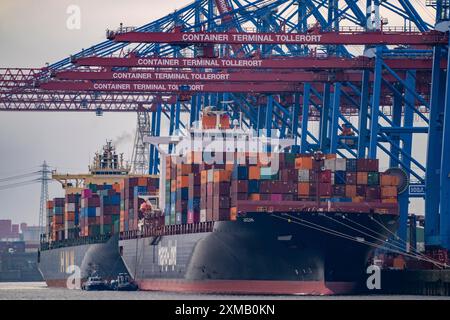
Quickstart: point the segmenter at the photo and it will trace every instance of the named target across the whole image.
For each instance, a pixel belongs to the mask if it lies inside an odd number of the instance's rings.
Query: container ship
[[[358,290],[363,281],[372,251],[381,245],[397,227],[398,214],[397,187],[399,180],[395,175],[380,172],[378,159],[342,159],[333,154],[298,154],[287,151],[295,142],[291,139],[271,139],[241,128],[238,119],[231,121],[226,114],[206,110],[201,119],[182,136],[158,137],[146,137],[147,141],[157,147],[161,155],[159,197],[144,197],[144,204],[138,207],[142,218],[137,229],[129,227],[120,232],[119,251],[128,271],[142,290],[236,294],[350,294]],[[255,143],[263,148],[254,148]]]
[[[116,279],[119,274],[127,271],[119,254],[118,243],[120,228],[137,229],[138,216],[133,214],[134,196],[134,190],[144,193],[155,194],[158,190],[158,176],[134,176],[129,174],[130,168],[123,164],[123,154],[118,155],[112,142],[108,141],[102,150],[96,153],[88,174],[63,174],[53,173],[51,178],[60,182],[65,190],[65,198],[55,198],[47,202],[47,220],[46,233],[41,236],[41,245],[38,254],[38,263],[39,269],[48,286],[67,287],[69,276],[80,276],[82,284],[90,275],[97,275],[106,280]],[[120,219],[126,209],[130,219],[126,221]]]

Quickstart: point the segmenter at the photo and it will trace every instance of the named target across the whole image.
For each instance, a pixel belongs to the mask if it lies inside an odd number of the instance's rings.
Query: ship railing
[[[43,241],[40,245],[41,251],[67,247],[82,245],[94,244],[99,243],[103,243],[107,241],[111,238],[112,234],[107,232],[106,234],[84,237],[80,237],[71,239],[67,239],[54,241]]]
[[[170,225],[166,225],[158,227],[148,229],[143,231],[137,230],[133,230],[125,231],[120,233],[120,240],[125,240],[149,237],[184,234],[195,233],[209,232],[213,231],[214,224],[213,220],[208,222],[194,223],[190,224]]]

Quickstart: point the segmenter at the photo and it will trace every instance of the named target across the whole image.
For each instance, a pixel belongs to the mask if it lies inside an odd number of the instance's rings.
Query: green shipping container
[[[368,172],[368,185],[372,185],[371,186],[375,185],[379,185],[379,173],[377,172]]]
[[[295,164],[296,156],[296,154],[290,153],[284,153],[285,162],[291,164]]]
[[[278,171],[274,172],[276,171],[270,167],[261,167],[260,170],[260,179],[263,180],[274,180],[278,179]]]
[[[171,212],[170,219],[170,225],[175,225],[176,223],[176,214]]]
[[[89,236],[95,236],[100,235],[100,226],[98,225],[92,225],[88,227],[89,229],[88,228],[89,234]]]
[[[171,223],[171,217],[170,215],[166,215],[165,218],[164,224],[166,225],[170,225]]]

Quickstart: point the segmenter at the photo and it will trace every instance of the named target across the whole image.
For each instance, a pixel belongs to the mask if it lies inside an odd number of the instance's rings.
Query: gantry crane
[[[0,111],[46,111],[149,112],[143,126],[152,135],[159,135],[163,121],[167,121],[169,134],[196,121],[203,106],[220,105],[233,119],[243,113],[246,126],[261,130],[277,128],[281,137],[292,136],[298,141],[292,152],[310,152],[315,150],[336,153],[343,157],[379,157],[382,153],[388,157],[390,167],[401,167],[411,180],[415,180],[414,189],[400,196],[401,215],[399,237],[405,240],[409,200],[413,197],[425,197],[426,243],[450,249],[450,103],[449,52],[448,48],[449,6],[447,1],[437,0],[429,3],[435,19],[424,19],[409,0],[359,0],[355,1],[339,0],[253,0],[197,0],[183,8],[139,28],[124,27],[107,33],[108,40],[41,69],[0,69]],[[427,161],[421,163],[413,155],[413,143],[419,133],[428,135]],[[149,148],[149,172],[157,173],[158,157],[156,150]],[[386,17],[403,21],[403,27],[391,27]],[[353,135],[345,135],[350,129]]]

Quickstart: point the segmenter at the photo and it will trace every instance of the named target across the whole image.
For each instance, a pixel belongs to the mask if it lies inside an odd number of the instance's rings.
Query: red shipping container
[[[206,220],[209,221],[213,221],[213,208],[209,208],[209,206],[206,210]]]
[[[215,183],[213,184],[214,188],[213,191],[214,196],[225,196],[230,194],[230,183],[228,182],[218,182],[220,183]],[[209,193],[209,188],[208,191]]]
[[[296,182],[298,179],[298,171],[295,169],[281,169],[280,172],[280,180],[285,181],[292,182]]]
[[[207,195],[213,195],[214,193],[214,184],[213,182],[209,182],[208,184],[207,182]]]
[[[214,196],[213,199],[213,209],[229,209],[230,207],[230,198],[228,197]]]
[[[333,188],[333,196],[340,197],[345,197],[346,190],[345,185],[334,185]]]
[[[190,174],[189,175],[189,186],[200,185],[202,181],[202,177],[200,173],[192,173]]]
[[[201,192],[201,186],[197,185],[193,186],[190,186],[188,190],[188,196],[189,198],[200,197],[202,193]]]
[[[365,197],[366,195],[366,186],[364,185],[357,185],[356,188],[356,195],[360,197]]]
[[[271,195],[269,194],[265,194],[261,193],[260,196],[260,200],[263,201],[270,201],[271,199]]]
[[[347,172],[346,175],[346,184],[349,185],[356,185],[357,183],[357,173],[355,172]]]
[[[379,170],[379,160],[377,159],[357,159],[357,171],[368,172],[378,172]]]
[[[237,201],[248,200],[249,198],[249,197],[247,193],[233,193],[230,198],[230,200],[231,206],[235,206],[237,205]]]
[[[248,181],[246,180],[233,180],[231,184],[231,192],[236,193],[247,193],[248,191]]]
[[[294,194],[282,194],[282,200],[285,201],[294,201],[297,199],[294,196]]]
[[[322,183],[331,183],[331,170],[324,170],[319,173],[319,182]]]
[[[230,219],[230,210],[229,208],[227,209],[214,209],[213,212],[213,220],[216,221],[229,221]]]
[[[329,183],[319,183],[319,195],[322,196],[331,196],[332,194],[332,185]]]
[[[187,223],[190,224],[194,223],[194,212],[190,210],[188,210],[187,217]]]
[[[380,187],[367,187],[366,190],[366,196],[367,200],[377,200],[381,198],[381,192]]]

